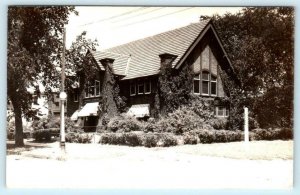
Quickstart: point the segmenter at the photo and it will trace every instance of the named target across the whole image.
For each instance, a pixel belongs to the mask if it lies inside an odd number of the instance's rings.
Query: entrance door
[[[96,125],[97,127],[99,117],[97,116],[89,116],[85,118],[84,129],[85,132],[95,132],[96,130]]]

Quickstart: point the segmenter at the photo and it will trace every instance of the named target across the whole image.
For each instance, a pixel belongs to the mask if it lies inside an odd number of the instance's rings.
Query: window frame
[[[202,71],[201,76],[201,95],[205,96],[209,96],[210,94],[210,72],[206,71]],[[204,89],[203,84],[205,81],[208,85],[207,90],[208,88],[208,93],[203,93],[203,87]],[[206,79],[203,78],[203,73],[206,73],[208,76],[208,78]]]
[[[93,82],[88,81],[85,88],[85,98],[101,97],[99,96],[101,96],[101,84],[100,80],[94,79]],[[99,95],[97,92],[97,83],[96,85],[97,81],[99,84]],[[90,88],[94,88],[93,89],[91,92],[93,93],[90,93]]]
[[[95,78],[95,85],[94,89],[95,97],[99,97],[101,94],[101,84],[100,80],[96,80]],[[99,83],[98,87],[99,93],[97,93],[97,81]]]
[[[144,87],[144,82],[139,81],[137,85],[137,94],[140,95],[144,94]],[[141,93],[140,90],[140,86],[143,87],[141,89],[143,90]]]
[[[130,96],[135,96],[136,94],[136,90],[137,92],[136,87],[136,82],[130,82]],[[132,93],[132,87],[134,87],[134,93]]]
[[[198,73],[200,74],[195,74],[193,78],[193,93],[197,95],[200,95],[201,93],[201,79],[200,75],[202,74]],[[199,90],[198,88],[199,92],[197,94],[195,91],[195,87],[194,82],[197,81],[199,85]],[[195,77],[199,76],[198,77],[198,78]]]
[[[217,91],[218,88],[217,83],[217,76],[210,74],[210,95],[213,96],[217,96],[218,92]],[[215,89],[216,93],[214,94],[212,94],[212,83],[215,83]],[[215,78],[215,80],[212,80],[212,78]]]
[[[144,94],[151,94],[151,81],[149,80],[145,80],[144,83]],[[146,85],[149,84],[149,91],[146,91]]]
[[[215,110],[216,112],[216,117],[220,117],[225,118],[229,117],[229,108],[228,108],[225,106],[216,106]],[[222,107],[222,115],[219,115],[219,109],[220,111]]]

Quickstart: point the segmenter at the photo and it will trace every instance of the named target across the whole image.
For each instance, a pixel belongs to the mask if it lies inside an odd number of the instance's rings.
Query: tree
[[[75,41],[71,44],[70,48],[66,52],[66,72],[70,75],[66,77],[66,88],[68,92],[72,92],[74,83],[78,82],[78,78],[80,78],[79,83],[80,90],[79,103],[82,107],[82,100],[84,97],[84,88],[85,82],[95,77],[95,74],[90,73],[96,73],[99,69],[93,57],[90,52],[95,51],[97,46],[99,45],[97,40],[91,40],[86,37],[87,33],[88,32],[84,31],[79,35],[77,36]]]
[[[24,145],[23,138],[22,115],[29,117],[28,114],[32,100],[31,96],[27,89],[28,87],[36,85],[39,80],[45,86],[46,91],[50,91],[51,86],[59,79],[54,67],[60,64],[60,60],[62,48],[62,31],[64,26],[68,20],[68,15],[72,12],[76,13],[74,7],[65,6],[49,7],[43,7],[39,6],[35,7],[21,7],[13,6],[8,8],[8,78],[8,89],[7,93],[9,99],[12,103],[15,116],[15,145],[18,147]]]
[[[293,99],[293,73],[294,51],[294,9],[290,7],[269,7],[265,8],[245,8],[240,13],[234,14],[229,13],[223,16],[213,16],[214,23],[222,41],[241,83],[240,91],[237,96],[249,106],[251,111],[254,111],[254,116],[259,120],[261,127],[281,126],[288,127],[292,127]]]

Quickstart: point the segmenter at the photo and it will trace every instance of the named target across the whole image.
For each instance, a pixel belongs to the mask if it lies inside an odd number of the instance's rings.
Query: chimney
[[[161,53],[163,54],[159,54],[159,55],[161,62],[161,66],[166,65],[170,65],[171,68],[172,66],[173,61],[177,58],[177,56],[172,54],[166,53]]]
[[[113,73],[113,68],[112,67],[114,60],[115,59],[109,58],[103,58],[105,59],[101,59],[100,62],[106,70],[108,67]]]

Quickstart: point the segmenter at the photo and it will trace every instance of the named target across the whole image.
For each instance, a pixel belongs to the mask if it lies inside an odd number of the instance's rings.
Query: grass
[[[150,154],[162,155],[172,153],[176,153],[180,156],[182,154],[187,154],[195,156],[203,156],[220,157],[238,159],[261,160],[272,160],[276,159],[289,160],[293,160],[293,140],[286,141],[276,140],[274,141],[251,141],[247,145],[243,142],[216,143],[210,144],[182,145],[162,148],[160,147],[151,148],[110,145],[92,144],[87,144],[67,143],[67,150],[70,157],[85,159],[95,159],[99,158],[102,159],[111,158],[129,155],[138,156],[139,152],[146,155]],[[7,142],[7,155],[18,154],[16,155],[21,155],[22,153],[39,155],[52,158],[50,157],[60,150],[58,142],[54,143],[40,143],[26,142],[24,148],[14,148],[13,143]]]
[[[181,153],[197,155],[206,156],[220,157],[229,158],[239,159],[260,160],[271,160],[275,159],[292,160],[293,158],[293,140],[286,141],[280,140],[276,140],[272,141],[250,141],[247,146],[244,142],[217,143],[209,144],[202,144],[194,145],[194,147],[190,145],[177,146],[176,152]]]

